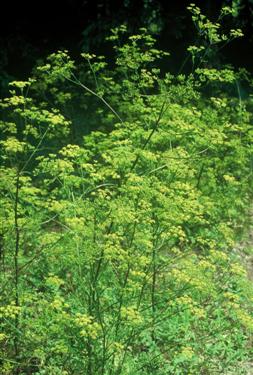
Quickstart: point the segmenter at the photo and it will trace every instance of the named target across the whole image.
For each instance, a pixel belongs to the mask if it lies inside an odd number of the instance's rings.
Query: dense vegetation
[[[0,374],[81,375],[246,374],[246,366],[252,355],[251,345],[253,325],[252,309],[253,291],[240,256],[233,248],[246,223],[244,219],[251,196],[252,170],[252,97],[241,99],[240,86],[242,81],[251,88],[252,78],[245,70],[236,71],[229,65],[215,68],[212,64],[220,48],[241,34],[240,30],[223,30],[221,24],[209,21],[197,7],[191,6],[192,18],[199,31],[198,44],[188,48],[192,61],[192,72],[186,75],[159,72],[160,60],[165,67],[170,55],[155,48],[155,41],[143,27],[137,35],[129,35],[125,26],[114,29],[108,39],[114,46],[114,61],[107,64],[105,57],[83,54],[83,63],[76,65],[66,51],[59,51],[37,66],[28,81],[13,81],[10,85],[10,95],[1,101],[0,142],[0,270],[0,346]],[[228,6],[222,10],[220,20],[232,12]]]

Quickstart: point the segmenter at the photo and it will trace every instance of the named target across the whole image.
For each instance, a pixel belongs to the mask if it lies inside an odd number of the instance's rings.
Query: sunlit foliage
[[[74,375],[223,374],[244,374],[244,365],[252,355],[249,343],[253,328],[252,308],[253,292],[241,259],[234,249],[235,240],[250,198],[252,177],[252,130],[251,99],[243,101],[236,95],[225,94],[236,90],[241,73],[228,66],[217,69],[204,66],[206,46],[191,46],[189,50],[193,57],[193,73],[175,76],[159,71],[159,61],[171,58],[168,53],[156,49],[154,39],[143,29],[136,35],[128,36],[126,27],[114,29],[108,39],[114,44],[115,56],[112,67],[105,58],[83,53],[84,62],[78,67],[65,50],[54,53],[34,70],[33,77],[25,82],[15,81],[10,85],[10,95],[1,101],[0,238],[1,273],[0,322],[0,374]],[[212,23],[201,14],[199,8],[192,6],[193,19],[210,46],[241,35],[239,30],[231,30],[227,36],[222,34],[219,23]],[[97,129],[84,136],[84,125],[91,121]],[[77,112],[82,107],[82,118],[75,120],[75,104]]]

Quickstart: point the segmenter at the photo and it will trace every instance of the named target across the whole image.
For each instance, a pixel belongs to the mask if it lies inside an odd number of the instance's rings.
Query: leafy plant
[[[226,94],[223,85],[233,85],[240,75],[230,67],[219,70],[198,67],[192,74],[174,76],[169,73],[162,74],[158,68],[160,59],[168,59],[168,54],[155,48],[155,41],[144,28],[136,35],[128,36],[125,26],[113,30],[109,40],[114,43],[115,55],[114,66],[110,67],[104,58],[83,54],[85,63],[77,67],[65,50],[51,55],[46,63],[38,66],[32,78],[26,82],[12,81],[9,97],[2,100],[1,141],[0,229],[1,247],[1,300],[0,315],[2,352],[0,362],[1,374],[98,374],[111,375],[244,373],[244,364],[253,352],[248,345],[253,327],[252,308],[252,288],[234,246],[238,225],[243,225],[243,218],[251,193],[252,169],[251,165],[252,145],[251,115],[247,108],[250,103]],[[70,116],[75,100],[84,110],[83,121],[92,115],[97,129],[84,136],[84,132]],[[204,90],[209,85],[211,93]]]

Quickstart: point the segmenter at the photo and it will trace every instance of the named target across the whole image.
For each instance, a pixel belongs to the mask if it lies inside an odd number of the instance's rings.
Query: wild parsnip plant
[[[46,63],[37,67],[31,80],[12,82],[9,97],[1,101],[0,237],[1,285],[0,310],[0,374],[83,375],[245,374],[244,365],[252,355],[251,345],[253,325],[252,309],[253,291],[239,257],[234,250],[234,244],[251,196],[252,168],[252,99],[244,100],[226,93],[236,91],[240,73],[227,66],[220,69],[204,67],[206,46],[190,46],[190,53],[203,52],[191,74],[174,76],[168,72],[159,72],[159,60],[171,58],[168,53],[155,49],[155,40],[143,29],[136,35],[129,36],[125,25],[113,30],[108,39],[115,47],[114,67],[107,65],[106,58],[83,53],[84,63],[77,67],[65,50],[51,55]],[[197,7],[192,6],[193,20],[210,45],[227,41],[229,37],[221,35],[221,25],[207,20]],[[85,126],[90,121],[97,129],[84,136]],[[75,105],[83,110],[82,118],[74,119]],[[230,30],[230,37],[240,36],[240,31]]]

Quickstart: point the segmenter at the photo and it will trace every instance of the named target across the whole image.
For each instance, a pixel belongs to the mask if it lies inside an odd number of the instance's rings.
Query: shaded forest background
[[[186,7],[192,2],[188,0],[173,1],[163,0],[68,0],[40,1],[32,3],[12,0],[1,4],[2,16],[0,27],[0,69],[1,95],[5,95],[9,81],[15,78],[23,78],[29,74],[37,59],[41,58],[58,49],[63,48],[68,49],[73,57],[78,58],[80,51],[110,54],[110,48],[104,40],[111,28],[126,22],[132,32],[136,32],[139,27],[146,26],[153,35],[159,35],[159,47],[169,51],[173,57],[170,61],[169,69],[177,73],[184,59],[187,46],[193,42],[196,34]],[[234,42],[227,48],[223,49],[220,63],[228,61],[236,67],[243,67],[252,72],[253,60],[253,0],[224,1],[220,0],[194,1],[210,19],[216,19],[222,6],[233,4],[237,9],[233,18],[234,26],[243,28],[244,38]],[[186,63],[184,70],[188,68]]]

